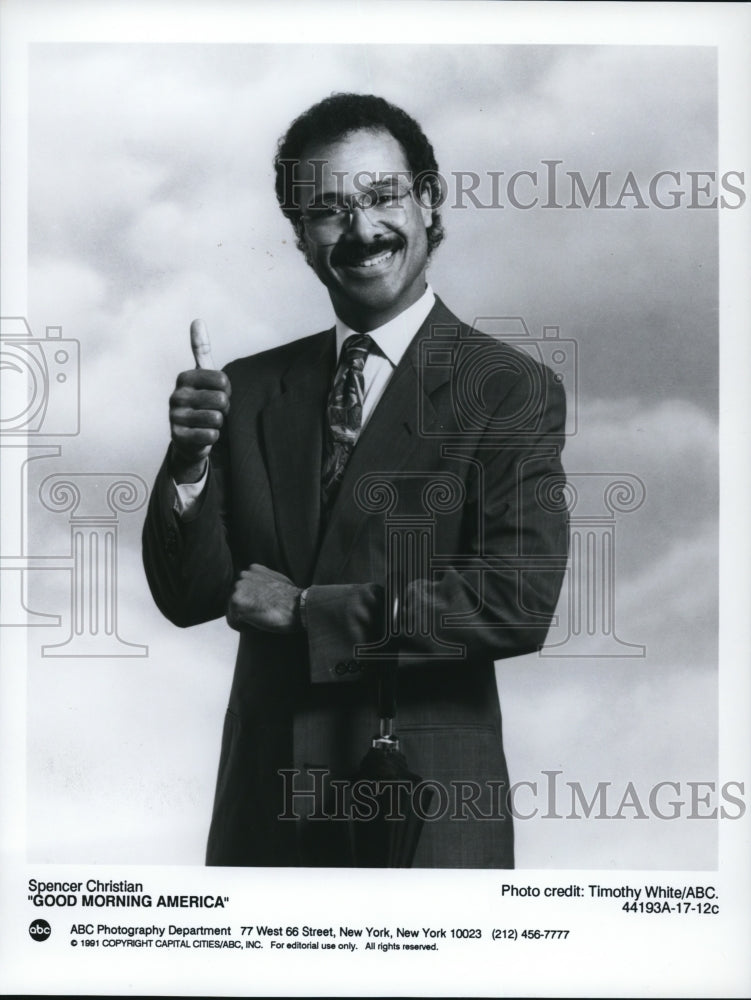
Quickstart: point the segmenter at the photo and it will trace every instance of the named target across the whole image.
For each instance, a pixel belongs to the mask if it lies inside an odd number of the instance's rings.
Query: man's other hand
[[[195,320],[191,325],[191,342],[196,368],[181,373],[169,401],[171,436],[170,470],[177,484],[198,482],[204,473],[206,460],[219,435],[220,429],[229,410],[231,389],[228,377],[221,371],[215,369],[207,330],[202,320]]]
[[[299,604],[300,588],[296,587],[289,578],[262,565],[252,564],[249,570],[242,571],[230,599],[227,614],[228,624],[236,630],[247,624],[266,631],[289,633],[300,629]]]

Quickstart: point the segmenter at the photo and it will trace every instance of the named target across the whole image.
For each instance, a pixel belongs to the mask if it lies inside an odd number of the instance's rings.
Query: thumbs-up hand
[[[170,464],[172,474],[177,484],[199,481],[204,473],[206,460],[214,443],[218,440],[220,429],[228,412],[231,387],[226,374],[216,369],[213,361],[207,328],[203,320],[197,319],[191,324],[190,339],[196,367],[178,375],[175,389],[170,398],[171,451]]]
[[[213,360],[210,341],[208,331],[205,323],[202,319],[198,318],[191,323],[190,332],[191,346],[196,366],[197,369],[210,370],[216,370],[216,366]]]

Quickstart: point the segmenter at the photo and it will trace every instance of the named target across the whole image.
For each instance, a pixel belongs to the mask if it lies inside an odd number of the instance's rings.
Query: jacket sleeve
[[[150,499],[142,536],[143,563],[151,593],[161,612],[175,625],[186,627],[224,616],[234,580],[233,562],[227,536],[226,517],[225,477],[220,459],[212,452],[206,486],[194,509],[188,517],[181,519],[176,510],[176,490],[165,459],[157,475]]]
[[[402,624],[395,643],[400,667],[456,662],[458,669],[474,661],[502,658],[537,651],[547,636],[564,576],[568,547],[568,518],[563,496],[564,475],[560,459],[565,425],[565,394],[545,368],[547,385],[534,434],[485,435],[474,450],[475,475],[469,477],[462,517],[465,549],[450,556],[433,554],[425,574],[404,573],[392,592],[399,591]],[[371,584],[313,586],[309,589],[306,606],[312,683],[353,681],[368,670],[368,661],[357,652],[384,635],[386,612],[383,585]],[[507,397],[497,408],[514,410],[514,400]]]

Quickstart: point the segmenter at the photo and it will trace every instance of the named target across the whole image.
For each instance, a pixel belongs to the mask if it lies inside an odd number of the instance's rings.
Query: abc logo
[[[51,934],[51,927],[48,921],[42,918],[38,918],[29,925],[29,933],[33,940],[38,941],[46,941]]]

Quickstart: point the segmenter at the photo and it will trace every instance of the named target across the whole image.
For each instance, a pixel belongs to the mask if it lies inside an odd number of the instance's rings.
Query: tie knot
[[[356,334],[348,336],[344,343],[342,349],[342,360],[347,367],[358,367],[361,371],[368,354],[372,352],[375,347],[373,340],[368,334]]]

